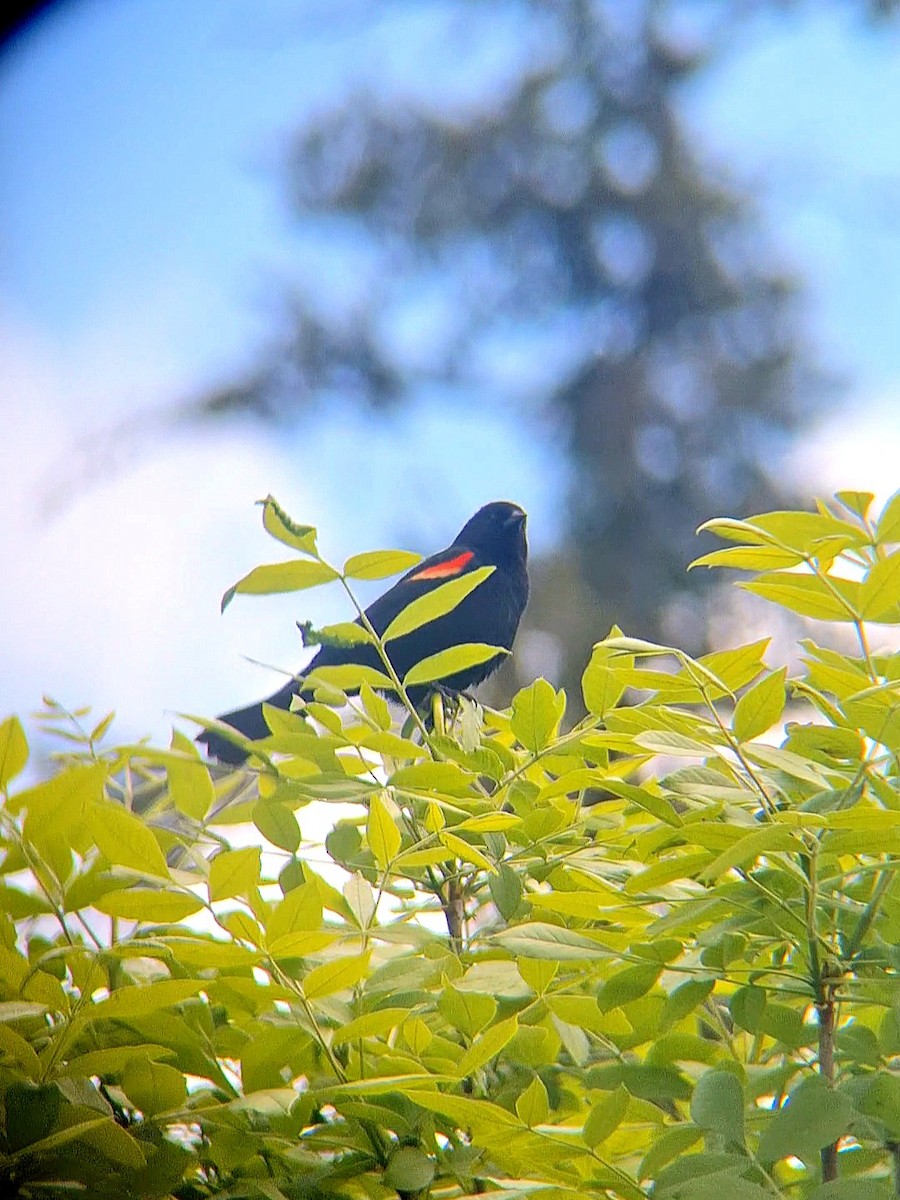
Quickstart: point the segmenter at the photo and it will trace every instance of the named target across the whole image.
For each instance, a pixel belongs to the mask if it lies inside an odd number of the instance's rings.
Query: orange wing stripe
[[[410,576],[410,580],[425,580],[447,578],[461,573],[466,566],[474,557],[474,551],[466,551],[453,558],[426,568]]]

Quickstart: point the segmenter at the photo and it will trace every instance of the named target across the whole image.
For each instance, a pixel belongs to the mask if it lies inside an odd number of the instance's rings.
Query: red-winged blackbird
[[[382,634],[396,616],[413,601],[449,580],[488,565],[495,566],[494,572],[450,612],[417,629],[388,643],[387,650],[393,667],[401,680],[418,661],[459,644],[478,642],[511,649],[528,596],[526,513],[518,506],[505,500],[484,505],[463,527],[450,546],[421,562],[369,606],[365,613],[378,635]],[[376,648],[366,643],[349,646],[323,646],[304,670],[343,664],[360,664],[384,670]],[[269,736],[261,703],[221,715],[220,719],[251,740]],[[458,692],[476,685],[496,670],[505,656],[501,654],[440,681],[443,688]],[[240,763],[246,759],[246,753],[212,730],[198,736],[213,756],[226,763]],[[288,710],[294,694],[306,695],[301,682],[293,680],[268,697],[267,704]],[[430,692],[429,684],[407,688],[411,702],[418,706]]]

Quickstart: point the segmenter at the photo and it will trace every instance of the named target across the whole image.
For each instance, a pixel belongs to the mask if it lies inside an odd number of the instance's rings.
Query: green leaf
[[[402,840],[401,834],[382,796],[376,793],[369,800],[369,810],[366,828],[368,844],[377,862],[382,869],[386,869],[396,856],[400,848]]]
[[[774,539],[791,548],[802,551],[812,557],[820,556],[823,548],[836,544],[840,546],[863,546],[867,540],[867,535],[860,526],[837,517],[827,512],[806,512],[789,510],[764,513],[749,518],[749,523],[769,540]]]
[[[733,730],[739,741],[743,742],[753,739],[770,729],[781,717],[786,701],[786,691],[785,687],[786,669],[784,667],[762,678],[739,699],[735,707],[733,718]]]
[[[394,1007],[378,1010],[355,1019],[335,1030],[332,1036],[333,1045],[355,1041],[369,1037],[382,1037],[401,1025],[409,1015],[409,1009]]]
[[[532,684],[518,692],[513,701],[510,728],[523,747],[535,753],[544,748],[555,735],[565,710],[566,697],[563,691],[557,692],[544,678],[538,678]]]
[[[454,646],[425,658],[416,663],[403,678],[404,687],[409,687],[443,679],[509,653],[504,648],[482,643],[465,643]]]
[[[93,902],[93,907],[111,917],[146,922],[173,923],[200,911],[204,903],[197,897],[189,893],[136,887],[108,892]]]
[[[809,1039],[799,1012],[787,1005],[775,1002],[771,1002],[767,1000],[765,1008],[759,1020],[759,1031],[794,1049],[798,1048]]]
[[[167,778],[170,796],[177,809],[194,820],[201,821],[209,811],[215,800],[215,789],[206,763],[202,760],[194,743],[182,733],[174,730],[171,741],[171,749],[178,754],[178,758],[167,760]]]
[[[303,977],[302,984],[307,1000],[316,999],[352,988],[368,974],[370,954],[368,951],[360,955],[344,957],[316,966]]]
[[[392,722],[389,708],[387,702],[379,695],[373,689],[368,683],[363,683],[360,688],[359,695],[366,713],[375,723],[380,730],[388,732],[391,728]]]
[[[175,1005],[195,995],[209,985],[207,980],[168,979],[146,984],[124,986],[114,991],[105,999],[82,1011],[79,1018],[86,1021],[123,1019],[147,1015]]]
[[[438,835],[439,839],[443,845],[454,853],[458,858],[475,866],[480,869],[493,873],[497,868],[480,850],[463,839],[443,829]]]
[[[895,623],[900,619],[900,549],[888,557],[877,561],[871,568],[862,584],[861,597],[861,616],[866,620],[878,622]]]
[[[873,493],[865,491],[847,489],[835,492],[835,499],[846,508],[864,520],[875,498]]]
[[[540,1077],[536,1075],[531,1082],[518,1097],[515,1105],[517,1114],[524,1124],[531,1128],[546,1123],[549,1116],[549,1103],[547,1091]]]
[[[438,997],[437,1007],[442,1016],[456,1029],[468,1038],[472,1038],[493,1020],[497,1010],[497,1001],[490,996],[475,992],[461,991],[452,985],[442,989]]]
[[[218,852],[211,860],[208,881],[210,901],[218,901],[237,896],[245,896],[260,883],[261,852],[259,847],[247,847],[239,849]]]
[[[772,572],[759,579],[743,582],[740,586],[793,612],[819,620],[852,621],[860,617],[862,599],[860,582],[830,577],[830,586],[817,576],[790,572]]]
[[[168,877],[169,871],[159,844],[151,831],[141,820],[118,803],[104,800],[91,806],[88,819],[91,835],[104,857],[112,864],[127,867],[139,872],[155,876]]]
[[[795,566],[804,561],[804,555],[799,552],[766,545],[730,547],[714,551],[699,557],[689,564],[689,570],[702,566],[717,567],[764,572]]]
[[[582,1132],[582,1139],[588,1147],[592,1148],[607,1139],[619,1126],[627,1110],[630,1098],[630,1094],[624,1086],[619,1084],[614,1091],[593,1106],[586,1118]]]
[[[521,901],[523,891],[522,884],[517,873],[506,864],[500,864],[496,872],[490,875],[488,882],[491,898],[500,914],[505,920],[511,920],[516,912]]]
[[[662,971],[662,965],[647,964],[628,967],[612,976],[603,983],[597,995],[597,1002],[601,1011],[605,1013],[629,1003],[643,996],[654,986]]]
[[[518,1018],[514,1015],[506,1019],[498,1022],[476,1038],[460,1059],[457,1069],[461,1078],[472,1074],[491,1060],[511,1041],[518,1029]]]
[[[339,574],[333,568],[322,562],[314,560],[292,560],[285,562],[261,565],[255,568],[224,593],[221,604],[222,612],[230,604],[236,594],[265,594],[290,593],[315,587],[339,578]]]
[[[731,1072],[711,1070],[704,1073],[696,1084],[691,1101],[690,1112],[692,1120],[703,1130],[717,1134],[726,1141],[742,1145],[744,1138],[744,1097],[740,1082]]]
[[[626,685],[616,670],[609,665],[613,660],[601,643],[594,646],[590,660],[582,676],[581,685],[585,706],[590,713],[602,717],[610,710],[615,708],[624,693]],[[618,666],[631,666],[634,659],[628,656],[618,656],[615,660]]]
[[[391,776],[389,780],[391,787],[401,790],[424,791],[431,791],[450,796],[463,797],[471,794],[476,778],[473,773],[452,762],[442,762],[427,761],[402,767]]]
[[[269,495],[266,499],[257,502],[263,507],[263,527],[273,538],[290,547],[312,556],[317,556],[316,542],[317,532],[313,526],[296,524],[280,506],[273,496]]]
[[[435,1162],[416,1146],[402,1146],[393,1153],[384,1172],[383,1181],[388,1188],[392,1188],[402,1195],[419,1193],[430,1187],[435,1177]]]
[[[808,1200],[895,1200],[896,1193],[887,1182],[871,1179],[851,1179],[847,1178],[829,1182],[815,1187],[808,1195]]]
[[[382,638],[385,643],[407,634],[455,609],[462,601],[494,572],[494,566],[486,566],[452,579],[413,601],[398,614],[383,633]]]
[[[304,647],[323,645],[342,647],[374,643],[374,636],[358,622],[341,622],[324,626],[316,630],[310,621],[298,623]]]
[[[650,1149],[641,1162],[638,1172],[639,1180],[655,1179],[663,1166],[680,1155],[701,1139],[702,1133],[700,1129],[691,1123],[684,1122],[665,1130],[654,1138]]]
[[[299,848],[301,841],[301,833],[295,814],[284,804],[269,800],[258,800],[253,809],[253,822],[261,834],[273,845],[292,853]]]
[[[179,1108],[185,1101],[187,1094],[186,1081],[181,1071],[165,1064],[154,1062],[143,1056],[133,1056],[125,1062],[121,1083],[122,1088],[133,1104],[147,1116],[154,1116],[158,1113]]]
[[[24,767],[28,761],[29,751],[28,743],[21,723],[17,716],[12,716],[0,723],[0,788],[4,788]]]
[[[314,688],[323,685],[328,688],[336,688],[343,692],[351,692],[365,685],[381,689],[393,690],[393,685],[388,675],[376,668],[361,664],[349,663],[337,665],[317,667],[305,677],[306,684]]]
[[[876,527],[877,540],[880,545],[895,544],[900,543],[900,491],[898,489],[886,503],[879,517]]]
[[[753,1034],[761,1032],[761,1024],[766,1006],[766,994],[763,988],[751,985],[739,988],[730,998],[729,1007],[732,1018],[739,1027]]]
[[[314,932],[322,929],[323,913],[322,901],[318,889],[314,883],[304,883],[292,889],[272,912],[266,924],[266,932],[270,943],[287,934],[298,932]]]
[[[62,1096],[55,1084],[36,1085],[13,1080],[5,1091],[6,1133],[10,1148],[15,1151],[39,1142],[50,1133],[57,1119],[61,1105]]]
[[[791,831],[781,826],[774,825],[764,827],[746,835],[718,856],[703,870],[701,878],[710,881],[714,880],[732,868],[753,862],[761,855],[772,852],[793,852],[802,851],[804,845]]]
[[[821,1149],[837,1140],[846,1133],[853,1118],[852,1106],[842,1093],[830,1087],[816,1074],[802,1080],[792,1091],[786,1103],[764,1127],[759,1143],[758,1156],[762,1162],[771,1163],[790,1156],[795,1156],[808,1163],[813,1162]]]
[[[676,988],[668,995],[664,1012],[663,1021],[663,1027],[674,1025],[696,1009],[713,991],[715,984],[714,979],[697,979],[687,981]]]
[[[108,1119],[85,1133],[82,1140],[92,1149],[102,1154],[113,1163],[120,1164],[133,1172],[138,1172],[146,1167],[145,1153],[141,1143],[113,1119]],[[158,1159],[154,1159],[153,1168],[157,1169]],[[135,1183],[134,1175],[129,1182]]]
[[[409,570],[421,561],[422,556],[405,550],[377,550],[352,556],[344,564],[343,573],[346,577],[367,580],[376,580],[386,578]]]
[[[371,925],[376,909],[376,896],[371,885],[358,870],[347,881],[342,889],[342,893],[359,927],[365,929]]]

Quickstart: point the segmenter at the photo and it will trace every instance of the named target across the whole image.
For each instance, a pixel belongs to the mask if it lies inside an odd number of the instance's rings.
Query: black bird
[[[380,636],[399,613],[413,601],[451,579],[471,573],[481,567],[494,566],[494,572],[450,612],[388,643],[387,649],[393,667],[401,679],[418,662],[441,651],[465,643],[478,642],[511,649],[528,597],[526,514],[520,506],[503,500],[485,505],[462,528],[451,545],[418,564],[366,609],[366,616]],[[323,646],[305,669],[305,674],[319,667],[349,664],[367,665],[383,671],[383,665],[376,649],[367,643],[347,646]],[[262,702],[221,715],[220,719],[251,740],[270,736],[263,714]],[[499,655],[442,680],[441,687],[459,692],[477,685],[498,668],[506,655]],[[242,763],[248,754],[217,733],[207,729],[197,740],[205,742],[211,755],[226,763]],[[265,703],[287,710],[294,695],[310,695],[295,678],[270,696]],[[419,706],[434,685],[420,685],[407,688],[411,703]]]

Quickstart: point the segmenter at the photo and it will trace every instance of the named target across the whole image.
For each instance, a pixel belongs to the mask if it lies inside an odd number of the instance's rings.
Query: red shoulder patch
[[[410,581],[449,578],[462,573],[466,566],[475,556],[473,551],[465,551],[455,557],[420,570],[409,577]]]

